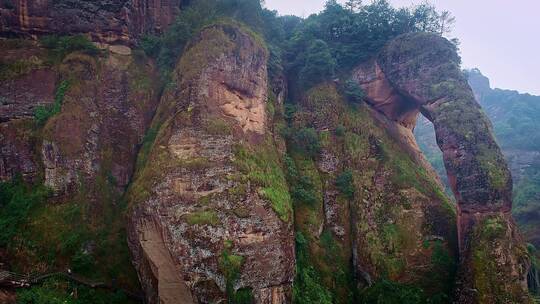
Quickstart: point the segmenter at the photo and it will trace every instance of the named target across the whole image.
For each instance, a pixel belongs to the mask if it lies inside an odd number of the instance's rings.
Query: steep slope
[[[539,135],[540,127],[536,118],[540,110],[540,97],[527,94],[521,94],[515,91],[496,89],[491,88],[487,77],[483,76],[479,70],[474,69],[466,72],[467,78],[477,100],[493,123],[493,129],[498,142],[501,146],[502,151],[510,166],[514,184],[514,200],[513,213],[527,241],[538,247],[540,234],[535,223],[538,216],[538,209],[540,184],[538,178],[538,173],[540,169],[540,149],[537,145],[539,141],[535,137]],[[445,174],[440,153],[435,144],[435,136],[432,129],[421,120],[415,131],[417,137],[422,149],[440,174]]]
[[[491,124],[474,99],[473,94],[459,68],[460,60],[453,45],[444,39],[432,34],[406,34],[391,41],[379,55],[371,70],[379,71],[400,97],[386,99],[390,104],[383,108],[383,113],[410,129],[414,124],[407,118],[419,111],[434,124],[438,144],[443,153],[444,162],[452,190],[456,198],[458,211],[458,228],[461,265],[457,300],[461,303],[491,303],[501,301],[527,303],[526,275],[530,264],[527,251],[510,214],[512,203],[512,184],[509,170],[491,132]],[[360,83],[370,94],[370,82]],[[361,68],[359,74],[369,74]],[[377,103],[377,98],[371,98],[371,103]],[[380,80],[375,76],[371,82]],[[389,112],[384,109],[394,109]]]
[[[425,33],[406,34],[390,40],[381,51],[376,46],[404,31],[393,32],[350,58],[377,55],[353,68],[347,79],[333,79],[333,56],[324,41],[296,36],[313,54],[301,54],[291,70],[281,60],[276,40],[271,45],[244,24],[215,16],[235,16],[242,12],[226,5],[207,20],[195,8],[177,21],[174,34],[156,38],[160,53],[174,58],[181,51],[176,63],[159,76],[152,61],[133,46],[140,34],[156,30],[157,20],[167,20],[175,11],[144,13],[144,21],[130,19],[132,9],[178,7],[176,1],[42,1],[31,3],[21,0],[1,11],[8,35],[38,35],[50,32],[87,34],[43,39],[43,43],[27,40],[0,40],[0,74],[0,263],[11,270],[26,273],[70,269],[91,279],[143,291],[147,303],[451,303],[530,303],[525,279],[531,260],[510,213],[512,185],[510,173],[491,131],[491,127],[460,70],[455,45],[437,35]],[[457,204],[452,204],[412,135],[419,112],[432,121]],[[78,286],[51,281],[17,293],[20,301],[47,293],[66,302],[127,303],[127,298],[102,291],[78,292]],[[82,18],[66,24],[67,10]],[[335,13],[345,9],[336,4],[328,7]],[[313,75],[307,83],[301,74],[307,71]],[[241,20],[257,15],[245,10]],[[295,94],[287,94],[286,84],[291,85]],[[66,29],[53,26],[61,19]],[[131,25],[145,28],[132,31]]]
[[[96,1],[81,0],[73,1],[68,0],[62,1],[25,1],[5,0],[0,3],[0,33],[5,34],[27,36],[49,34],[87,34],[92,36],[93,40],[108,43],[132,44],[145,33],[158,33],[162,31],[173,22],[175,16],[180,8],[180,0],[165,1],[153,0],[120,0],[108,1],[104,0]]]
[[[153,124],[157,131],[156,139],[148,155],[140,168],[130,192],[131,210],[129,240],[140,278],[150,303],[165,303],[192,302],[188,294],[170,294],[162,284],[177,284],[187,286],[194,298],[204,304],[253,296],[256,303],[289,303],[294,264],[294,244],[292,230],[292,208],[284,174],[280,166],[279,155],[272,136],[272,120],[267,92],[268,88],[266,65],[268,55],[263,42],[250,31],[233,23],[221,23],[204,29],[189,45],[178,63],[171,88],[165,92]],[[149,243],[159,244],[172,257],[165,262]],[[161,279],[170,266],[176,268],[174,282]]]
[[[391,281],[394,294],[388,293],[384,299],[388,301],[398,301],[400,293],[412,296],[423,302],[428,296],[443,301],[448,298],[454,278],[457,254],[457,240],[455,211],[426,167],[419,160],[417,153],[403,135],[413,136],[410,131],[365,105],[357,106],[348,104],[332,83],[310,89],[291,119],[288,171],[295,208],[295,223],[297,234],[298,275],[295,287],[297,303],[354,303],[360,300],[366,303],[377,301],[379,288]],[[317,289],[326,290],[326,294],[315,295]],[[319,287],[310,286],[312,280],[318,283]]]
[[[123,55],[98,50],[89,44],[87,49],[71,52],[59,61],[51,60],[52,49],[45,49],[35,42],[15,40],[3,40],[1,53],[2,67],[0,134],[0,168],[2,183],[2,263],[19,272],[32,273],[71,268],[84,275],[109,282],[114,279],[133,290],[138,287],[125,242],[124,222],[121,215],[124,208],[121,197],[133,173],[137,150],[157,105],[159,84],[152,63],[143,55]]]

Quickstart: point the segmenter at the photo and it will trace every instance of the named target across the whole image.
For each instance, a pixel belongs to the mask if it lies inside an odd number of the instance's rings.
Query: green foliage
[[[32,70],[37,68],[41,66],[40,61],[26,60],[17,60],[12,62],[6,62],[0,61],[0,80],[4,80],[16,78],[22,75],[26,74]]]
[[[160,37],[153,35],[147,35],[143,37],[142,37],[139,44],[140,48],[145,52],[145,54],[151,57],[157,58],[160,54],[161,46],[162,41]]]
[[[253,184],[262,188],[259,192],[262,196],[270,201],[274,210],[283,221],[290,221],[292,213],[292,204],[286,179],[277,154],[274,147],[270,143],[266,143],[254,150],[238,145],[235,152],[236,158],[235,163]]]
[[[481,229],[481,233],[483,237],[492,240],[503,236],[506,231],[506,227],[504,226],[505,222],[500,219],[495,217],[494,218],[490,218],[485,220],[482,224]]]
[[[304,66],[301,68],[299,76],[300,81],[303,87],[307,89],[319,83],[332,79],[334,76],[336,63],[331,54],[328,45],[322,40],[318,39],[313,41],[312,41],[307,50],[305,60]]]
[[[347,171],[342,172],[336,179],[335,185],[341,193],[342,194],[348,199],[353,199],[355,191],[355,188],[353,182],[353,175],[351,171],[349,170],[345,170]]]
[[[449,253],[441,241],[438,240],[433,243],[432,248],[433,250],[431,260],[433,272],[428,276],[427,280],[432,280],[432,283],[440,286],[439,289],[447,294],[441,293],[437,294],[438,301],[433,301],[430,303],[447,303],[449,299],[448,295],[450,295],[453,288],[457,267],[457,262]]]
[[[293,132],[292,137],[293,142],[296,149],[302,153],[308,156],[312,157],[316,157],[320,152],[321,146],[317,132],[314,128],[302,128],[302,129],[291,131]]]
[[[287,156],[286,156],[284,160],[287,171],[287,179],[291,188],[290,190],[291,196],[294,201],[307,204],[313,206],[317,203],[318,199],[314,183],[313,182],[310,177],[300,174],[297,169],[293,159]]]
[[[111,292],[104,290],[93,289],[85,286],[64,282],[54,279],[50,279],[41,285],[35,285],[28,289],[22,289],[17,292],[17,304],[123,304],[134,303],[127,298],[126,295],[119,291],[117,292]]]
[[[365,97],[365,93],[362,89],[355,81],[351,80],[347,80],[343,86],[342,91],[343,94],[351,104],[359,104],[363,102]]]
[[[193,212],[189,214],[186,215],[186,221],[191,225],[207,225],[216,226],[220,224],[220,221],[216,211],[211,210],[213,211],[203,211]]]
[[[19,236],[18,233],[29,216],[31,210],[36,206],[44,203],[50,192],[46,187],[38,185],[30,185],[25,183],[19,175],[12,180],[0,183],[0,246],[7,246],[11,243],[14,237]]]
[[[501,268],[497,260],[501,254],[493,250],[494,243],[500,246],[510,246],[512,253],[517,260],[528,259],[529,254],[525,246],[515,245],[516,246],[508,245],[511,241],[506,237],[508,224],[507,219],[500,215],[493,215],[489,217],[482,219],[474,228],[469,240],[471,248],[472,263],[469,264],[474,275],[472,279],[474,285],[477,290],[477,298],[480,303],[515,303],[523,301],[523,293],[519,282],[514,282],[508,281],[506,285],[498,283],[507,279],[510,270]]]
[[[332,296],[329,290],[321,284],[321,278],[314,267],[311,265],[308,252],[308,240],[301,232],[297,232],[296,235],[296,274],[295,281],[293,285],[293,303],[304,304],[332,304]]]
[[[346,129],[343,125],[338,125],[334,131],[335,135],[341,137],[345,135]]]
[[[244,259],[242,256],[232,254],[232,242],[226,241],[224,245],[224,249],[219,260],[219,267],[225,278],[227,300],[229,304],[247,304],[253,302],[253,296],[250,288],[243,288],[235,291],[234,285],[239,278],[241,269]]]
[[[361,292],[361,303],[370,304],[420,304],[427,303],[423,290],[417,287],[408,285],[401,284],[385,279],[381,279],[371,286]]]
[[[0,184],[0,242],[10,260],[10,268],[15,272],[44,271],[71,268],[78,274],[91,279],[108,282],[115,277],[124,286],[136,287],[136,275],[129,258],[122,214],[125,205],[108,192],[116,191],[105,176],[109,175],[105,171],[96,183],[103,202],[98,208],[96,201],[90,206],[86,200],[88,192],[84,189],[68,201],[48,203],[49,190],[41,184],[28,185],[18,178],[12,181]],[[28,297],[40,297],[31,292]],[[38,294],[46,291],[37,289]],[[87,303],[93,303],[89,297]]]
[[[90,41],[84,35],[68,36],[59,36],[54,35],[50,36],[45,36],[40,39],[42,46],[48,49],[48,56],[51,63],[58,63],[62,61],[67,55],[73,52],[81,52],[91,56],[96,56],[100,54],[100,50]]]
[[[311,47],[315,41],[320,40],[326,44],[324,52],[316,52],[325,56],[317,59],[324,63],[327,71],[332,71],[328,68],[330,61],[326,52],[326,47],[338,72],[348,71],[359,63],[370,58],[383,47],[386,42],[403,33],[424,31],[440,33],[441,25],[440,15],[431,5],[425,4],[410,8],[395,9],[385,0],[377,0],[368,5],[354,5],[354,10],[342,5],[335,1],[327,1],[324,11],[312,15],[288,28],[294,30],[285,43],[284,52],[284,59],[288,74],[296,78],[300,75],[305,66],[309,66],[314,57]],[[303,83],[297,84],[293,83],[292,88],[293,93],[298,90],[298,86],[303,87]],[[317,43],[317,49],[322,49],[323,43]],[[331,74],[327,74],[325,79],[330,79]]]
[[[158,65],[163,74],[166,76],[170,75],[175,66],[178,59],[184,50],[190,39],[204,27],[217,21],[226,18],[231,18],[246,24],[252,28],[259,30],[264,27],[262,26],[263,10],[258,0],[200,0],[193,1],[182,10],[180,12],[171,26],[170,26],[161,37],[151,35],[145,37],[141,40],[140,47],[144,50],[146,54],[157,59]]]
[[[34,115],[36,122],[39,126],[44,126],[48,119],[57,114],[60,113],[62,104],[66,93],[69,88],[70,84],[67,80],[63,80],[57,88],[55,94],[54,102],[52,105],[40,106],[36,107]]]
[[[157,58],[158,65],[165,74],[170,73],[174,67],[179,56],[192,36],[200,30],[204,26],[208,24],[215,18],[216,12],[212,1],[200,0],[202,1],[196,1],[180,12],[175,21],[161,37],[150,36],[146,37],[142,40],[142,48],[149,56]]]

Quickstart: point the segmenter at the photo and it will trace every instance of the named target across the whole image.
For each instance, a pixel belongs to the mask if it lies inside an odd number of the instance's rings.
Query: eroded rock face
[[[345,303],[350,290],[339,274],[352,273],[352,283],[361,288],[371,286],[383,278],[405,284],[413,284],[424,289],[428,295],[447,294],[450,286],[444,282],[453,281],[454,269],[453,259],[457,256],[456,247],[457,239],[454,210],[438,184],[421,160],[421,153],[415,150],[403,134],[411,133],[409,129],[365,105],[353,108],[342,98],[333,84],[324,84],[311,89],[306,95],[292,121],[292,127],[298,130],[313,126],[321,137],[321,151],[315,158],[306,157],[305,153],[298,153],[294,145],[289,151],[297,172],[308,185],[313,197],[311,201],[295,196],[295,230],[307,240],[303,255],[299,257],[298,267],[303,267],[302,262],[327,270],[321,274],[320,284],[335,294],[336,303]],[[432,280],[434,272],[438,277]]]
[[[165,92],[152,126],[159,128],[158,135],[145,163],[139,170],[130,193],[132,210],[129,232],[129,243],[139,275],[149,303],[217,303],[242,292],[251,292],[256,303],[289,303],[291,298],[291,287],[294,270],[294,240],[292,226],[292,211],[284,178],[270,131],[266,108],[267,96],[267,51],[251,34],[234,25],[218,24],[204,29],[189,45],[175,70],[174,87]],[[162,246],[163,254],[155,254],[147,244],[150,231],[148,221],[152,222],[155,237]],[[163,288],[161,284],[175,284],[187,288],[190,292],[185,294],[178,289]],[[272,190],[283,191],[284,201],[274,196]],[[173,274],[172,279],[162,280],[162,271]],[[272,180],[265,180],[264,174],[273,174]],[[169,253],[172,262],[163,258]]]
[[[23,62],[29,70],[2,81],[0,85],[0,97],[2,101],[0,108],[0,178],[7,181],[19,172],[27,180],[33,180],[38,176],[43,177],[46,185],[52,188],[57,195],[78,193],[83,183],[85,189],[91,192],[100,179],[107,180],[123,191],[131,178],[138,148],[157,105],[157,84],[154,80],[155,71],[147,59],[110,53],[105,59],[72,52],[59,66],[51,66],[43,63],[46,57],[45,51],[35,44],[28,42],[23,47],[6,43],[2,47],[2,62]],[[41,125],[37,125],[35,114],[38,107],[51,107],[55,100],[61,104],[58,114],[54,115]]]
[[[50,119],[44,127],[41,151],[45,174],[45,184],[53,189],[58,194],[71,193],[80,189],[79,185],[95,185],[99,178],[107,178],[119,189],[124,189],[130,180],[134,167],[137,147],[143,137],[157,103],[157,90],[150,77],[154,73],[151,66],[135,62],[132,57],[111,54],[106,60],[98,60],[82,54],[72,54],[67,57],[60,67],[61,73],[68,83],[64,98],[61,112]],[[79,79],[72,82],[68,79]]]
[[[509,300],[524,303],[528,301],[525,282],[528,259],[523,242],[510,216],[512,186],[511,175],[501,152],[493,137],[490,122],[483,113],[459,67],[460,59],[451,43],[444,39],[430,34],[407,34],[394,39],[384,49],[373,64],[370,75],[370,81],[363,82],[361,76],[357,78],[368,94],[374,106],[388,117],[402,124],[407,125],[402,117],[408,117],[407,113],[395,115],[397,109],[403,109],[402,100],[408,101],[411,105],[409,112],[412,116],[419,110],[434,124],[438,143],[442,151],[450,183],[458,204],[458,228],[461,257],[461,281],[458,289],[459,303],[490,303]],[[482,231],[491,225],[494,220],[504,233],[494,234],[490,240]],[[497,265],[490,270],[478,262],[481,256],[487,260],[498,260]],[[376,88],[391,86],[387,95],[398,96],[391,98],[383,97]],[[396,101],[395,105],[380,106],[383,99]]]
[[[161,32],[172,22],[180,7],[181,0],[118,0],[110,1],[102,0],[98,1],[78,0],[49,1],[7,0],[0,3],[0,32],[7,34],[37,35],[48,34],[90,34],[95,41],[112,43],[116,42],[125,43],[131,43],[143,34],[151,32]]]
[[[54,95],[57,78],[57,74],[53,69],[43,66],[43,59],[44,51],[32,43],[24,43],[16,48],[8,42],[0,42],[0,61],[13,63],[23,59],[30,68],[28,73],[12,78],[0,79],[0,181],[12,179],[17,174],[21,174],[24,179],[28,181],[35,179],[39,172],[39,162],[33,150],[37,143],[32,134],[34,112],[38,107],[52,104],[54,100]]]

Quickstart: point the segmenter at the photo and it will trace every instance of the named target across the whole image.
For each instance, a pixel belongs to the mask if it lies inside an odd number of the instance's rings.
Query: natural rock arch
[[[358,67],[353,74],[353,78],[366,91],[368,103],[386,116],[413,131],[419,111],[434,124],[438,145],[442,151],[449,181],[457,202],[458,228],[461,267],[457,293],[459,303],[489,303],[505,300],[526,303],[528,299],[526,289],[526,275],[529,264],[522,240],[511,216],[512,198],[512,181],[509,169],[492,133],[492,126],[476,101],[473,93],[460,69],[460,59],[453,44],[440,36],[426,33],[415,33],[400,36],[388,43],[376,58]],[[484,258],[495,262],[484,263]]]

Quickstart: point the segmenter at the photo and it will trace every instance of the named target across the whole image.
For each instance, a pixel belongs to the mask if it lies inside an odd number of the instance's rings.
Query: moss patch
[[[523,303],[523,296],[520,282],[509,282],[507,278],[511,275],[504,272],[509,271],[508,266],[499,265],[500,261],[500,254],[506,254],[510,249],[510,254],[514,255],[518,261],[522,259],[527,259],[528,254],[526,248],[509,244],[511,242],[508,231],[509,228],[508,223],[505,219],[499,216],[494,216],[483,219],[475,228],[470,241],[471,247],[473,282],[474,288],[478,290],[476,297],[478,303]]]
[[[42,62],[36,58],[34,59],[17,60],[13,62],[0,62],[0,81],[17,78],[43,66]]]
[[[206,225],[217,226],[221,223],[218,216],[216,211],[196,211],[198,212],[193,212],[184,216],[188,224],[193,225]]]
[[[270,141],[256,147],[250,147],[239,145],[235,147],[235,164],[247,177],[250,181],[260,188],[259,193],[262,197],[270,201],[273,209],[283,221],[287,221],[291,220],[292,212],[292,204],[287,183],[279,159],[277,152]]]

